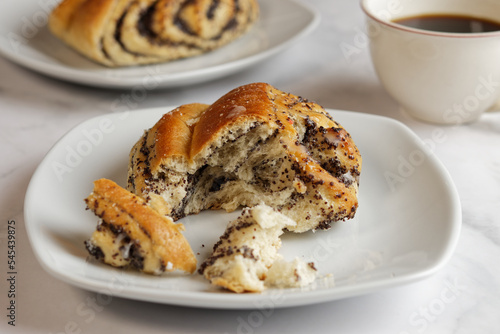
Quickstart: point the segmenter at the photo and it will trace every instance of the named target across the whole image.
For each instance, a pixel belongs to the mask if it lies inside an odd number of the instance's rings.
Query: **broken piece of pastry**
[[[318,229],[328,229],[333,222],[354,217],[358,204],[357,194],[362,161],[361,155],[349,133],[320,106],[303,98],[279,90],[266,83],[253,83],[234,89],[210,105],[196,103],[181,106],[166,114],[140,138],[130,153],[128,180],[128,189],[148,201],[158,194],[172,209],[171,217],[175,220],[208,209],[224,209],[231,212],[242,206],[248,207],[263,204],[273,207],[294,220],[296,224],[287,226],[288,231],[301,232]]]
[[[176,224],[167,216],[162,215],[153,209],[141,198],[122,188],[112,181],[105,179],[95,180],[93,192],[85,200],[87,207],[102,219],[90,239],[85,242],[86,247],[91,255],[107,264],[117,267],[132,267],[140,271],[150,274],[160,274],[166,271],[181,270],[192,274],[196,269],[196,259],[189,244],[182,234],[184,228],[182,224]]]
[[[214,285],[220,286],[237,293],[248,292],[259,292],[264,290],[267,285],[283,288],[304,286],[315,280],[316,272],[313,265],[304,264],[298,259],[291,263],[284,262],[278,251],[281,246],[281,237],[283,229],[296,225],[294,221],[265,205],[259,205],[252,208],[245,208],[242,213],[236,220],[229,223],[224,233],[214,247],[212,255],[201,264],[199,272]]]
[[[54,35],[82,54],[98,63],[111,67],[158,63],[202,54],[228,44],[247,32],[257,19],[259,11],[257,0],[75,0],[63,0],[53,11],[49,18],[49,28]]]

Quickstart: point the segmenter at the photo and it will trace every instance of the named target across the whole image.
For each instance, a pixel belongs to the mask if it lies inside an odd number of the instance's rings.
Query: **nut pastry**
[[[259,9],[257,0],[63,0],[53,11],[49,18],[49,27],[52,33],[77,51],[98,63],[112,67],[159,63],[198,55],[220,47],[234,40],[248,31],[258,17]]]

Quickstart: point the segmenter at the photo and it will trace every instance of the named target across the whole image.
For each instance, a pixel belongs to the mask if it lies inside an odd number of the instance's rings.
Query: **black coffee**
[[[435,14],[437,15],[427,15],[411,17],[394,20],[393,22],[406,26],[419,29],[439,32],[458,33],[476,33],[498,31],[500,30],[500,23],[488,20],[466,16],[450,15],[443,14],[445,15]]]

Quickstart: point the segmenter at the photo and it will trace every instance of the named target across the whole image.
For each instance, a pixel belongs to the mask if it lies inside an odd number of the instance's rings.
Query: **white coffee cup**
[[[404,18],[426,15],[439,14],[469,16],[500,22],[500,0],[361,0],[361,6],[367,17],[367,31],[370,41],[370,50],[374,67],[381,82],[387,91],[401,106],[409,114],[424,121],[441,124],[461,124],[475,121],[485,111],[494,106],[500,96],[500,31],[477,33],[448,33],[417,29],[404,26],[392,21]]]

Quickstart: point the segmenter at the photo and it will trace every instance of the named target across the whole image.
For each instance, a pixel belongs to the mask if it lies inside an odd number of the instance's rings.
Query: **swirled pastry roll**
[[[175,224],[168,216],[164,216],[158,213],[141,198],[129,192],[110,180],[100,179],[94,182],[94,190],[85,200],[87,207],[102,219],[90,239],[85,242],[86,247],[91,255],[107,264],[117,267],[130,267],[149,274],[160,274],[166,271],[181,270],[191,273],[196,270],[196,259],[189,244],[182,234],[184,228],[182,224]]]
[[[150,129],[142,137],[131,150],[128,177],[128,189],[147,200],[159,196],[172,210],[171,216],[176,219],[207,209],[224,209],[231,212],[241,206],[252,206],[266,203],[296,221],[297,225],[286,228],[296,232],[303,232],[312,229],[328,229],[332,222],[352,218],[358,206],[357,193],[362,160],[359,152],[349,133],[319,105],[297,96],[283,92],[265,83],[254,83],[237,88],[228,93],[211,105],[199,104],[184,105],[166,114]]]
[[[125,66],[156,63],[198,55],[220,47],[232,41],[246,32],[257,19],[259,10],[257,0],[63,0],[50,15],[49,26],[53,34],[90,59],[107,66]]]

